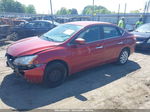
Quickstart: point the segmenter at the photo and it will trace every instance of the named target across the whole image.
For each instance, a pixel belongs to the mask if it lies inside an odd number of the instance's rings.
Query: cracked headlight
[[[15,65],[32,65],[34,60],[37,56],[38,55],[32,55],[30,56],[24,56],[16,58],[13,63]]]

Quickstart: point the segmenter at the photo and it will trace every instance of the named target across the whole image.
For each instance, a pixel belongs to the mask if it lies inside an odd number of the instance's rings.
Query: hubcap
[[[120,58],[120,62],[123,64],[128,60],[128,52],[127,51],[123,51]]]

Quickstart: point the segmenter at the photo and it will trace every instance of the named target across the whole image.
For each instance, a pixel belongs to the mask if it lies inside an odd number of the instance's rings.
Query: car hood
[[[143,38],[149,38],[150,37],[150,33],[148,32],[149,33],[143,32],[138,32],[135,31],[131,32],[132,34],[137,35],[137,39],[138,37]]]
[[[31,37],[29,38],[28,38],[17,41],[9,46],[7,50],[7,52],[8,54],[13,56],[15,57],[27,55],[31,55],[44,50],[53,48],[54,47],[55,47],[61,43],[57,43],[44,40],[37,37]]]

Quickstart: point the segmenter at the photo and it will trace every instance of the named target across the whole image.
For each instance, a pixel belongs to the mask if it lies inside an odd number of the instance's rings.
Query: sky
[[[147,0],[95,0],[95,5],[100,5],[106,7],[108,10],[117,12],[119,3],[120,5],[120,11],[123,12],[124,12],[125,3],[127,3],[127,12],[129,12],[133,10],[137,10],[141,9],[142,12],[146,1],[149,1]],[[88,5],[92,5],[93,1],[94,0],[52,0],[53,10],[54,13],[58,12],[56,11],[58,10],[62,7],[66,7],[68,9],[72,8],[76,8],[77,9],[79,13],[81,13],[84,7]],[[16,0],[14,1],[18,1],[26,5],[27,5],[31,4],[35,6],[37,13],[42,14],[50,14],[50,0]]]

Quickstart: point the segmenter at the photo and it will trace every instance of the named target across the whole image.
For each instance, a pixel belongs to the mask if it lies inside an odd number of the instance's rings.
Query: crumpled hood
[[[61,43],[57,43],[44,40],[37,37],[32,37],[28,38],[17,41],[9,46],[7,50],[7,52],[8,54],[16,57],[21,56],[27,55],[31,55],[35,53],[40,52],[40,51],[52,48],[60,44]]]

